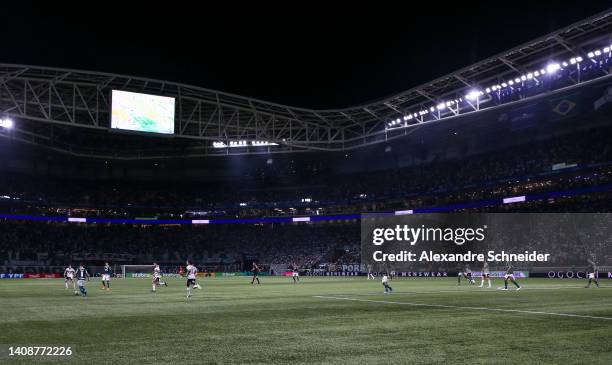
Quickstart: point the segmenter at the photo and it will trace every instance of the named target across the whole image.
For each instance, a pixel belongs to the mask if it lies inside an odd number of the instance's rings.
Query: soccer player
[[[461,278],[462,276],[468,280],[470,284],[475,285],[475,282],[473,278],[472,277],[472,272],[468,264],[466,264],[463,270],[458,273],[458,285],[460,285]]]
[[[85,286],[85,280],[89,281],[90,280],[90,276],[88,272],[84,267],[82,262],[76,272],[77,284],[78,287],[81,294],[81,296],[85,297],[87,296],[87,292]],[[73,294],[78,295],[77,291],[75,290]]]
[[[76,292],[76,284],[74,280],[75,273],[75,269],[70,265],[68,265],[64,272],[65,284],[66,289],[68,289],[69,288],[68,283],[69,281],[72,285],[72,289]]]
[[[368,271],[367,280],[371,280],[369,279],[375,280],[375,278],[372,272],[372,265],[368,265]]]
[[[469,266],[470,265],[466,264],[465,269],[465,275],[468,280],[469,281],[471,285],[475,285],[476,283],[472,276],[472,271]]]
[[[161,271],[159,266],[157,263],[153,263],[153,271],[152,292],[156,292],[156,287],[162,285],[166,286],[167,288],[167,284],[165,281],[161,281]]]
[[[197,269],[194,265],[192,265],[191,261],[188,260],[186,269],[187,277],[186,288],[187,286],[187,299],[190,300],[192,295],[192,285],[194,289],[195,288],[201,289],[201,287],[196,283]]]
[[[292,266],[292,273],[293,283],[297,283],[296,284],[300,282],[299,275],[298,266],[294,263]]]
[[[385,273],[382,277],[382,283],[384,287],[384,294],[387,294],[392,292],[394,290],[389,286],[388,281],[389,283],[389,277]]]
[[[252,264],[252,268],[251,270],[253,275],[251,284],[255,284],[254,283],[256,279],[258,286],[260,283],[260,281],[258,275],[260,271],[260,269],[254,261]]]
[[[507,266],[504,283],[504,288],[501,289],[504,290],[508,290],[508,281],[510,280],[517,287],[517,291],[521,289],[521,286],[517,283],[515,278],[514,275],[514,268],[511,262],[507,262]]]
[[[489,265],[487,261],[484,261],[482,271],[482,277],[481,281],[480,288],[483,288],[485,280],[486,279],[488,283],[488,288],[491,288],[491,281],[490,276]]]
[[[112,269],[107,261],[106,263],[105,261],[105,265],[103,269],[102,278],[102,285],[101,289],[104,290],[110,291],[110,278],[112,274]]]
[[[457,266],[457,270],[458,280],[457,285],[460,286],[461,280],[461,279],[464,275],[464,271],[462,267],[459,265]]]
[[[587,270],[588,272],[588,278],[589,280],[587,286],[584,287],[586,288],[590,288],[592,282],[594,282],[597,288],[599,288],[598,279],[598,269],[597,265],[594,260],[588,259],[589,266]]]

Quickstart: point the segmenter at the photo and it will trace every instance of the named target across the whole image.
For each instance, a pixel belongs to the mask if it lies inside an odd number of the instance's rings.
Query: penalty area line
[[[575,314],[550,312],[526,310],[479,307],[436,304],[419,303],[411,302],[388,301],[353,298],[326,296],[313,296],[314,298],[364,302],[386,304],[393,304],[420,307],[451,309],[459,309],[474,310],[498,312],[515,313],[539,315],[582,318],[591,319],[612,320],[612,317],[591,316]]]

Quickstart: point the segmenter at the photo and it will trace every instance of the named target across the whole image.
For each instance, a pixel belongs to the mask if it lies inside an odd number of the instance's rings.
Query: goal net
[[[148,278],[152,277],[153,265],[122,265],[122,278]]]

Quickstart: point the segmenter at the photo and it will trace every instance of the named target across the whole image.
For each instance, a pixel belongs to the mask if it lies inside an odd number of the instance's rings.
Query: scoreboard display
[[[162,96],[138,93],[116,90],[112,90],[112,99],[111,128],[121,130],[140,132],[166,134],[174,134],[175,120],[175,98]]]

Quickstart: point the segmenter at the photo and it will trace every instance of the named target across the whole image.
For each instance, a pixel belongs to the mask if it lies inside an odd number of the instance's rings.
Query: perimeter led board
[[[111,128],[129,131],[165,134],[173,134],[175,123],[175,98],[116,90],[112,90],[112,105]]]

